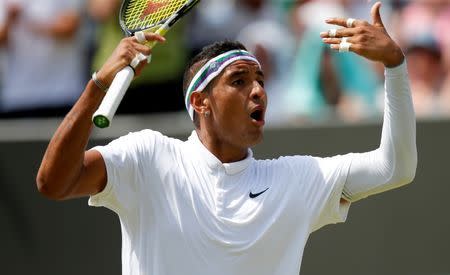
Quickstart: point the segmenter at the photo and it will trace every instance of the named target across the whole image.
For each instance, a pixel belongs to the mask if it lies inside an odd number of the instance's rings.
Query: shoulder
[[[169,137],[157,131],[152,130],[148,129],[146,129],[139,131],[135,132],[131,132],[115,140],[118,141],[128,142],[132,143],[132,142],[145,144],[150,143],[162,144],[166,144],[180,142],[179,140]]]
[[[310,176],[320,174],[327,174],[348,168],[351,163],[353,154],[348,154],[346,155],[338,155],[330,157],[321,157],[306,155],[283,156],[276,159],[264,160],[255,160],[255,166],[258,171],[270,171],[274,173],[289,173],[297,176]]]
[[[333,157],[313,157],[314,161],[321,171],[325,172],[330,171],[337,170],[346,169],[350,166],[354,156],[354,153],[348,153],[350,154],[331,156]]]
[[[315,158],[311,156],[295,155],[293,156],[284,156],[274,159],[256,160],[255,165],[257,169],[286,172],[298,173],[305,170],[310,168],[315,162]]]
[[[268,159],[256,160],[257,165],[264,166],[270,166],[277,167],[281,166],[300,165],[304,165],[314,160],[315,158],[316,157],[305,155],[294,155],[292,156],[281,156],[277,158],[273,159]]]
[[[159,132],[147,129],[139,131],[129,133],[114,140],[107,145],[102,147],[102,150],[122,152],[126,152],[138,154],[147,154],[152,151],[152,154],[173,148],[177,144],[181,144],[181,141],[173,138],[168,137]]]

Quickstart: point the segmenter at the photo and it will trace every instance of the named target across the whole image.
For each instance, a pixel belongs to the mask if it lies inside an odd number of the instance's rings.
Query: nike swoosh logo
[[[250,198],[255,198],[266,192],[269,188],[265,189],[264,191],[257,193],[253,194],[255,193],[250,192],[249,195]]]

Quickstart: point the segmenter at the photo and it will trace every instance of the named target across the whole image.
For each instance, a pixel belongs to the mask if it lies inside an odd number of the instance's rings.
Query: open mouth
[[[263,111],[261,110],[256,110],[250,114],[250,116],[253,120],[258,121],[258,122],[263,121],[264,117],[263,116]]]

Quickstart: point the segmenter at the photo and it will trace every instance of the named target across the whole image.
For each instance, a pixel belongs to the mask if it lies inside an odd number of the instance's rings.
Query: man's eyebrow
[[[231,77],[236,77],[242,75],[248,74],[251,72],[247,69],[237,69],[239,70],[235,70],[226,75],[228,76],[226,77],[233,78]],[[262,77],[263,78],[265,77],[263,72],[262,70],[258,70],[257,69],[256,74]]]
[[[249,70],[247,69],[238,69],[233,71],[228,74],[227,74],[229,78],[236,77],[242,75],[248,74],[249,72]]]

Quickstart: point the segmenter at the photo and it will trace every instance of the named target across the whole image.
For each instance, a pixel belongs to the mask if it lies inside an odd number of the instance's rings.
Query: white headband
[[[196,74],[188,87],[186,94],[185,101],[185,105],[192,121],[194,116],[194,111],[193,107],[190,103],[190,99],[191,95],[195,92],[202,92],[212,80],[218,76],[227,66],[234,62],[238,60],[249,60],[255,62],[261,68],[259,61],[253,55],[248,52],[244,50],[233,50],[224,53],[208,61]]]

